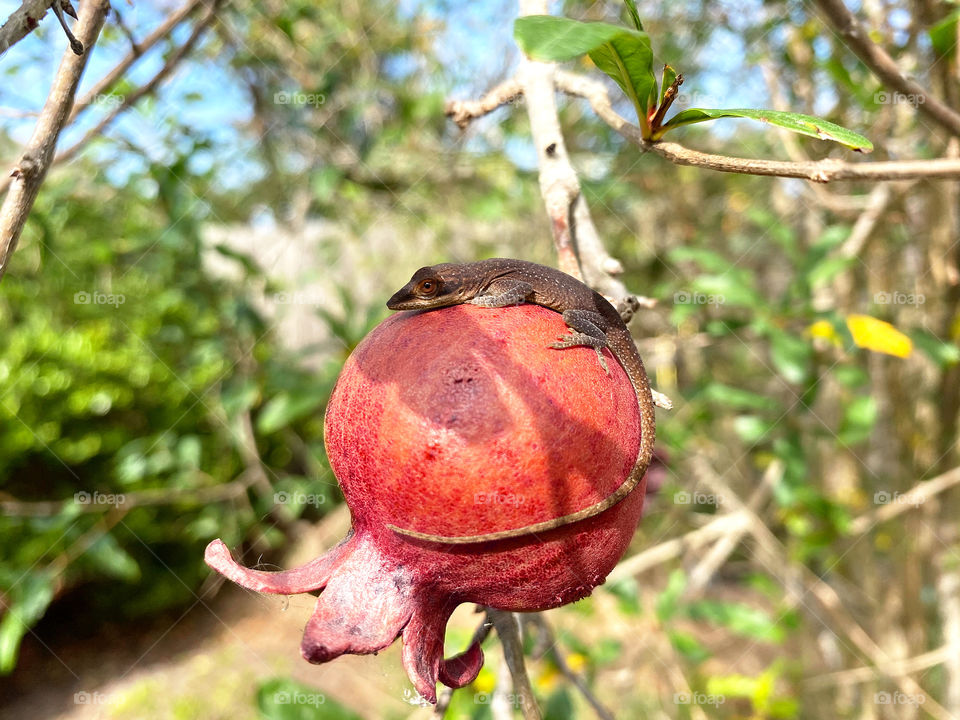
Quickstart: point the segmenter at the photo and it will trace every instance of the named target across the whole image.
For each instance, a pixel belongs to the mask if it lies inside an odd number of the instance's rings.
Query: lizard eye
[[[419,297],[428,298],[434,297],[438,292],[440,288],[440,283],[438,280],[431,278],[426,278],[417,283],[414,289],[414,293]]]

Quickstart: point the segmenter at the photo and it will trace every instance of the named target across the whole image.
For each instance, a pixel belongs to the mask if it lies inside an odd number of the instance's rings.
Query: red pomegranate
[[[326,554],[301,567],[281,572],[254,571],[237,564],[219,539],[207,547],[206,563],[236,583],[259,592],[289,594],[322,590],[300,648],[308,662],[323,663],[346,653],[374,653],[403,635],[403,664],[419,694],[435,703],[437,681],[458,688],[474,680],[484,660],[478,645],[451,659],[442,658],[445,626],[457,604],[471,602],[511,611],[539,611],[582,599],[603,581],[627,547],[641,513],[644,497],[642,486],[613,508],[586,520],[538,534],[485,543],[450,545],[415,539],[393,532],[388,525],[439,535],[470,535],[520,527],[574,512],[602,500],[622,483],[633,466],[639,448],[639,411],[634,391],[624,371],[606,350],[609,373],[604,372],[593,349],[579,347],[557,350],[548,346],[567,331],[559,314],[533,304],[490,310],[464,304],[440,310],[398,313],[381,324],[360,344],[345,364],[327,409],[325,435],[328,456],[353,515],[353,527],[347,538]]]

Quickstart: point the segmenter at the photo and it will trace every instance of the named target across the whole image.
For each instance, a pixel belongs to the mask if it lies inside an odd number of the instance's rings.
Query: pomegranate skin
[[[353,516],[353,530],[339,546],[303,567],[277,573],[250,570],[236,563],[220,540],[207,547],[207,564],[241,585],[254,590],[287,594],[322,589],[300,650],[310,662],[326,662],[344,653],[374,653],[403,634],[403,664],[420,695],[435,703],[437,680],[456,688],[473,681],[484,660],[479,645],[445,661],[442,657],[445,625],[457,604],[472,602],[512,611],[538,611],[582,599],[602,582],[626,549],[643,509],[644,483],[618,504],[597,516],[543,533],[485,543],[450,545],[420,540],[393,532],[388,525],[439,535],[473,535],[521,527],[580,510],[602,500],[624,481],[634,464],[640,441],[639,411],[634,390],[619,363],[604,350],[609,374],[603,370],[593,348],[552,349],[549,345],[568,331],[559,314],[533,304],[495,309],[463,305],[433,311],[397,313],[366,336],[345,364],[327,409],[325,435],[328,456]]]

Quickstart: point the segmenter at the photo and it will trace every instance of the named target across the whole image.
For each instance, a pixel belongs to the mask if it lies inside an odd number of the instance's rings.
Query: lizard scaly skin
[[[395,532],[418,539],[449,544],[461,544],[494,541],[547,531],[597,515],[621,501],[639,484],[651,460],[655,438],[654,404],[648,379],[640,355],[626,326],[617,310],[601,295],[573,277],[553,268],[515,259],[494,258],[477,262],[440,264],[419,269],[407,284],[391,297],[386,306],[394,310],[426,310],[468,303],[486,307],[502,307],[528,302],[560,312],[572,333],[552,347],[591,346],[597,351],[602,366],[607,369],[600,349],[608,347],[626,372],[637,396],[640,413],[641,433],[640,446],[635,464],[626,480],[610,495],[591,506],[570,514],[519,528],[471,536],[439,536],[388,525]]]

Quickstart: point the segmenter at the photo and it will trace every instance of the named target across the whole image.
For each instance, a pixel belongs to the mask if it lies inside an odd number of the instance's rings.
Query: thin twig
[[[713,577],[739,545],[743,537],[748,532],[749,526],[745,524],[720,538],[710,550],[704,554],[688,574],[688,581],[681,597],[681,602],[690,602],[702,592],[711,581]],[[757,514],[783,476],[784,466],[781,460],[772,461],[764,473],[762,481],[748,500],[745,507],[751,513]],[[727,505],[726,496],[722,496],[721,505]]]
[[[178,25],[198,7],[204,4],[204,0],[191,0],[172,13],[140,42],[131,41],[132,50],[77,101],[68,119],[68,124],[72,122],[119,81],[132,65],[162,39],[168,36],[174,28]]]
[[[841,0],[815,0],[816,5],[820,8],[829,22],[856,56],[874,72],[886,86],[909,97],[913,106],[953,134],[960,135],[960,115],[916,82],[905,77],[900,71],[892,57],[882,48],[870,39],[869,34]]]
[[[492,89],[479,100],[469,101],[458,100],[447,102],[444,113],[449,117],[462,129],[466,129],[472,120],[484,116],[504,105],[508,105],[523,96],[523,89],[519,81],[515,78],[511,78]]]
[[[584,679],[570,668],[565,656],[560,650],[557,639],[550,624],[542,613],[535,613],[525,616],[526,623],[536,627],[544,636],[545,653],[557,667],[560,671],[579,691],[601,720],[615,720],[613,713],[602,704],[589,687]]]
[[[150,506],[184,504],[203,505],[232,499],[239,496],[257,481],[257,476],[249,468],[228,483],[199,488],[159,488],[123,493],[102,494],[103,502],[88,492],[65,500],[43,501],[24,501],[16,499],[0,499],[0,509],[6,517],[52,517],[60,514],[69,507],[80,513],[100,513],[121,506],[128,510],[140,506]],[[215,481],[208,474],[200,473],[203,478]],[[0,497],[11,497],[5,493],[0,493]]]
[[[156,88],[177,66],[192,50],[204,32],[216,17],[218,7],[223,0],[215,0],[206,13],[197,23],[188,39],[169,57],[162,68],[147,82],[136,90],[127,95],[104,117],[77,142],[57,155],[53,162],[57,164],[65,162],[71,159],[93,139],[101,135],[104,129],[119,115],[147,95],[153,92]]]
[[[960,644],[946,644],[938,648],[910,658],[895,660],[881,666],[865,666],[814,676],[803,680],[804,685],[811,688],[819,688],[848,685],[867,682],[876,678],[878,674],[885,675],[901,675],[912,674],[941,664],[955,657],[960,657]]]
[[[532,686],[526,668],[522,642],[519,629],[519,624],[516,614],[490,608],[487,613],[495,627],[503,649],[504,657],[512,678],[514,695],[518,702],[525,720],[541,720],[541,714],[533,693]]]
[[[858,535],[868,531],[877,524],[891,519],[910,510],[914,510],[941,492],[960,484],[960,466],[929,480],[921,481],[910,490],[905,493],[890,497],[891,501],[872,512],[859,516],[852,521],[849,528],[849,534]]]
[[[747,528],[749,524],[748,516],[743,512],[734,512],[717,518],[700,528],[689,532],[682,536],[665,541],[621,561],[607,577],[607,583],[613,583],[624,578],[637,576],[652,568],[676,558],[689,551],[696,550],[720,538]]]
[[[4,275],[30,212],[51,163],[58,139],[71,110],[76,90],[90,54],[88,51],[79,56],[68,50],[64,55],[46,102],[33,132],[13,172],[13,179],[0,212],[0,281]],[[108,0],[90,0],[81,7],[81,15],[76,25],[78,40],[89,49],[97,39],[109,8]]]

